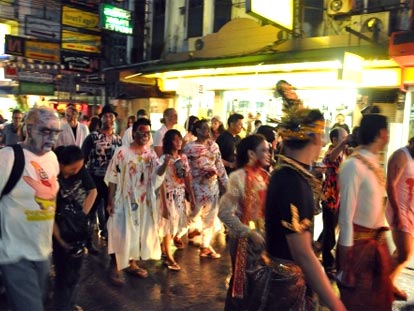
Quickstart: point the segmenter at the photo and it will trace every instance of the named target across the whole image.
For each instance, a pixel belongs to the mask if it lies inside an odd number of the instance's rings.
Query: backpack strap
[[[14,161],[12,169],[10,175],[6,184],[1,194],[0,199],[5,195],[11,192],[12,189],[14,188],[18,181],[21,177],[23,173],[25,162],[25,160],[23,150],[20,144],[15,144],[8,146],[13,149],[14,155]]]

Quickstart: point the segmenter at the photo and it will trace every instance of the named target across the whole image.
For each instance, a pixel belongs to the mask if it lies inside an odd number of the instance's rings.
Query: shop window
[[[188,38],[202,36],[203,20],[203,9],[204,1],[202,0],[189,0],[188,3],[188,19],[187,36]]]
[[[231,20],[231,15],[232,1],[230,0],[215,0],[214,17],[214,32],[220,31],[218,30],[229,21]]]

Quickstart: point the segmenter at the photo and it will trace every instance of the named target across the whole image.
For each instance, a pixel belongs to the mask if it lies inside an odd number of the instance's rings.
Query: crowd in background
[[[393,263],[383,237],[386,224],[382,206],[382,176],[376,156],[388,142],[387,119],[379,114],[365,114],[359,127],[351,132],[342,115],[337,116],[337,122],[329,131],[330,144],[324,153],[320,153],[325,143],[325,121],[320,111],[307,109],[290,89],[290,85],[284,81],[278,86],[287,104],[286,115],[278,126],[265,124],[258,119],[232,112],[225,125],[218,115],[208,120],[190,116],[184,124],[185,134],[177,130],[177,112],[173,107],[164,110],[161,129],[153,129],[146,111],[141,109],[127,120],[127,126],[117,133],[115,126],[118,115],[111,105],[105,105],[100,114],[89,119],[81,119],[75,106],[69,103],[60,121],[51,109],[33,108],[26,117],[24,124],[21,110],[13,110],[11,122],[2,128],[1,147],[20,143],[25,151],[26,168],[16,187],[0,201],[6,208],[11,224],[24,222],[30,219],[15,219],[10,211],[12,203],[25,208],[16,195],[29,184],[36,190],[25,194],[35,196],[36,202],[49,202],[45,210],[57,210],[53,217],[42,214],[50,229],[40,232],[24,223],[26,237],[13,233],[7,239],[19,243],[35,231],[45,243],[16,257],[13,250],[5,257],[0,256],[0,264],[11,309],[18,309],[23,303],[42,310],[42,293],[46,286],[41,282],[17,289],[20,279],[10,273],[41,269],[27,267],[25,262],[43,261],[41,280],[49,268],[47,234],[53,235],[53,262],[56,275],[54,289],[55,306],[59,310],[82,310],[75,302],[84,253],[95,255],[100,252],[94,245],[94,234],[108,243],[109,266],[108,279],[114,286],[124,286],[126,274],[145,279],[149,272],[138,263],[143,260],[162,260],[166,269],[175,272],[185,269],[174,257],[174,251],[186,247],[183,238],[187,234],[189,243],[198,246],[200,258],[218,259],[222,256],[212,246],[215,233],[224,228],[228,238],[233,271],[225,306],[225,310],[241,310],[258,302],[276,310],[294,306],[300,308],[315,305],[315,299],[306,288],[308,284],[318,296],[321,303],[333,310],[356,310],[362,305],[390,311],[393,298],[407,299],[407,294],[395,286],[395,278],[412,254],[413,227],[403,222],[402,215],[413,218],[413,206],[408,206],[404,212],[399,212],[400,203],[394,181],[399,179],[402,173],[396,169],[387,182],[389,219],[397,249]],[[287,271],[303,282],[303,287],[285,289],[283,304],[273,293],[254,290],[256,284],[248,284],[247,272],[279,261],[289,267]],[[321,211],[323,215],[323,230],[319,239],[313,242],[313,217]],[[329,279],[337,281],[340,287],[341,301],[333,291]],[[391,159],[399,164],[413,161],[396,154]],[[14,155],[4,166],[5,172],[12,172]],[[42,167],[45,156],[50,157],[47,169]],[[2,156],[11,154],[10,148],[2,148]],[[34,183],[35,179],[46,177],[41,186]],[[381,282],[376,288],[367,286],[367,282]],[[30,299],[23,295],[23,290],[32,292]],[[37,210],[36,204],[31,201],[29,210]],[[411,140],[407,156],[413,154]],[[362,298],[357,301],[351,297],[356,293]],[[405,173],[414,179],[414,171]],[[1,180],[0,187],[4,187],[7,180]],[[376,217],[364,217],[368,212]],[[261,256],[266,249],[267,258]]]

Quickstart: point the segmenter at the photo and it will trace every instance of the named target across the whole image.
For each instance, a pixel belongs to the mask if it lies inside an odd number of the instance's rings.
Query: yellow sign
[[[66,30],[62,30],[62,47],[63,49],[79,51],[83,52],[96,53],[101,53],[101,36],[81,33]]]
[[[72,26],[73,27],[82,28],[95,31],[99,31],[99,15],[90,12],[84,11],[77,9],[71,7],[63,6],[62,11],[62,25]]]
[[[60,47],[58,43],[53,43],[37,41],[31,41],[27,40],[25,43],[25,57],[34,59],[47,61],[52,62],[60,62]]]

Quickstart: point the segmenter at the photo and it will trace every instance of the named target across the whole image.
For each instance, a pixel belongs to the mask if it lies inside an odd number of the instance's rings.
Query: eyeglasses
[[[151,134],[151,133],[150,131],[136,131],[135,133],[140,136],[142,137],[147,136],[148,138]]]
[[[38,130],[33,131],[42,135],[43,137],[54,136],[54,137],[60,135],[58,134],[62,132],[63,131],[59,130],[46,128],[42,128]]]

